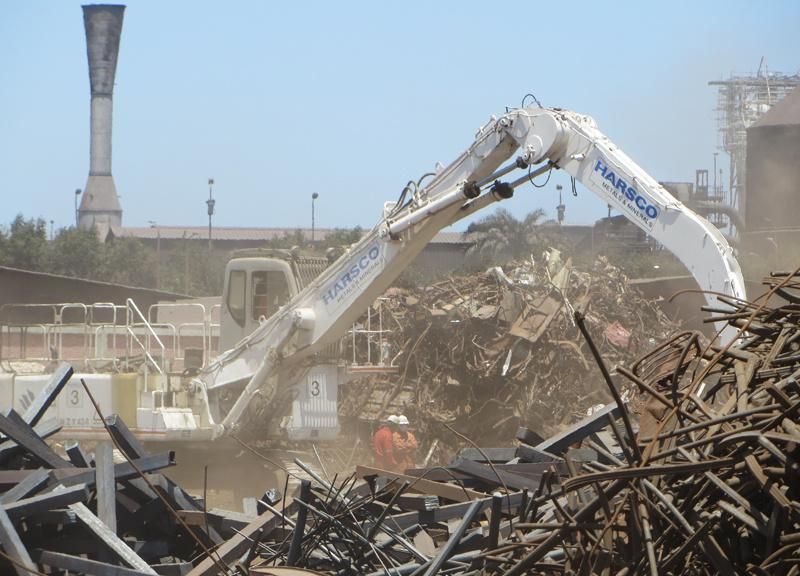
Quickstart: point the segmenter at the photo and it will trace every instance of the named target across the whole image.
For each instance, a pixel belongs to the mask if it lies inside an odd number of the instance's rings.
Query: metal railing
[[[117,305],[112,303],[95,303],[90,306],[91,321],[90,325],[94,327],[93,334],[93,355],[84,359],[88,368],[96,369],[106,366],[110,366],[112,370],[117,370],[119,366],[119,360],[117,354],[120,344],[119,337],[126,338],[127,336],[121,322],[123,318],[127,318],[126,306]],[[102,317],[110,310],[110,318]],[[109,348],[109,337],[111,341]]]
[[[351,339],[352,361],[352,366],[391,366],[393,362],[391,355],[391,347],[386,337],[391,331],[384,328],[383,319],[383,304],[384,298],[378,298],[375,306],[370,306],[367,310],[363,323],[354,323],[349,333]],[[372,327],[377,322],[377,328]]]
[[[168,372],[169,367],[183,367],[186,350],[195,338],[203,352],[203,365],[215,356],[219,333],[219,317],[220,305],[206,306],[200,303],[179,303],[159,304],[151,306],[146,317],[132,299],[128,299],[125,305],[102,303],[7,304],[0,307],[0,361],[46,363],[57,360],[66,360],[89,371],[108,370],[135,370],[138,363],[144,364],[146,371],[154,370],[162,374]],[[185,309],[189,311],[188,322],[156,322],[159,308]]]
[[[91,371],[106,370],[135,370],[138,365],[144,365],[146,385],[150,369],[162,375],[176,369],[180,371],[186,368],[186,353],[192,339],[197,339],[203,354],[203,366],[217,355],[220,327],[219,320],[221,305],[207,306],[199,302],[151,304],[145,316],[132,299],[127,299],[125,306],[111,303],[6,304],[0,307],[0,361],[32,361],[45,363],[57,360],[65,360]],[[357,367],[392,367],[394,362],[383,318],[383,299],[379,298],[361,322],[355,324],[343,339],[352,343],[351,365]],[[326,358],[340,358],[344,350],[341,341],[330,345],[324,353]],[[176,311],[183,321],[160,321],[159,312]]]
[[[134,342],[141,348],[146,360],[144,367],[144,384],[146,389],[148,389],[148,363],[152,365],[157,371],[159,375],[163,375],[165,371],[162,364],[166,362],[166,348],[152,327],[133,300],[129,298],[126,301],[128,313],[128,318],[126,324],[126,328],[130,337],[128,349],[129,357],[132,352],[131,342]],[[155,361],[151,353],[151,338],[156,342],[161,352],[160,358],[160,362]],[[145,342],[143,343],[136,334],[135,327],[139,326],[145,328]],[[136,322],[137,318],[140,322]]]
[[[148,320],[153,326],[167,330],[172,338],[173,361],[186,367],[185,360],[186,340],[191,337],[196,338],[199,331],[201,347],[203,354],[204,364],[215,355],[212,343],[212,332],[214,328],[219,329],[219,324],[212,322],[214,311],[220,309],[221,305],[214,305],[208,310],[204,304],[198,303],[158,303],[150,306],[148,310]],[[159,322],[157,318],[161,310],[173,310],[195,312],[191,320],[178,323],[166,322]]]
[[[0,358],[26,360],[45,362],[62,359],[77,363],[83,362],[91,345],[93,337],[91,328],[92,320],[90,307],[81,303],[59,303],[57,304],[7,304],[0,307]],[[64,341],[65,337],[78,342],[78,346],[66,347]],[[42,338],[38,342],[30,340],[31,333],[37,334]],[[12,348],[15,341],[18,345],[18,351],[15,357]],[[64,354],[67,349],[72,353],[76,348],[80,351],[74,355]],[[17,337],[12,336],[16,331]]]

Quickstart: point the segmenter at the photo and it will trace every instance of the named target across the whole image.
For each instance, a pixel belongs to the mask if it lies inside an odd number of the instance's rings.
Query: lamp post
[[[79,225],[79,220],[78,203],[78,199],[81,194],[81,188],[80,190],[79,188],[75,190],[74,195],[75,215],[75,217],[76,229]]]
[[[562,192],[563,188],[561,184],[557,184],[556,187],[559,197],[559,203],[557,206],[557,220],[559,225],[562,225],[565,218],[565,206],[563,202],[562,196]]]
[[[318,193],[314,192],[311,197],[312,199],[311,223],[311,239],[312,245],[315,241],[315,202],[319,195]]]
[[[214,213],[215,201],[212,195],[212,191],[214,183],[214,179],[209,177],[208,181],[209,191],[209,198],[206,202],[209,221],[208,226],[208,245],[209,257],[212,250],[212,217]]]
[[[157,256],[156,279],[156,288],[159,289],[161,288],[161,260],[160,239],[161,241],[160,232],[160,228],[156,222],[151,220],[149,223],[152,228],[156,228],[157,234],[157,244],[156,248]]]
[[[718,193],[717,174],[717,160],[718,152],[713,152],[714,165],[714,169],[713,192],[714,197],[715,201]]]

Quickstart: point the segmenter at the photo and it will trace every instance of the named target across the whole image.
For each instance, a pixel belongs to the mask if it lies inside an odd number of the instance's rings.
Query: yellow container
[[[122,373],[112,375],[112,403],[114,412],[118,414],[131,429],[136,426],[137,418],[138,396],[138,386],[137,388],[138,377],[138,373]]]

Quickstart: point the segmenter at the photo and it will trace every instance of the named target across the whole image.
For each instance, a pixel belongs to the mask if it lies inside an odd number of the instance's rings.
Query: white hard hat
[[[408,425],[409,423],[409,421],[405,415],[400,415],[397,423],[400,425]]]
[[[393,415],[388,416],[386,420],[391,423],[395,424],[399,424],[400,418],[399,419],[397,415],[391,414]]]

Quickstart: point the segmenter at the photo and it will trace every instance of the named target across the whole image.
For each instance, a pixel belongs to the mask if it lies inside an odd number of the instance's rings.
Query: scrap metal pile
[[[545,434],[586,414],[587,410],[612,399],[599,383],[602,379],[572,319],[573,311],[583,311],[591,328],[601,335],[597,345],[611,364],[628,363],[678,328],[653,301],[645,299],[618,268],[599,258],[590,269],[580,269],[551,249],[545,262],[524,261],[478,274],[451,278],[425,287],[389,290],[381,300],[382,326],[387,332],[398,375],[365,377],[351,382],[341,392],[340,413],[344,420],[378,421],[390,412],[405,412],[418,427],[422,437],[449,444],[454,437],[439,424],[444,421],[484,443],[509,439],[521,421]]]
[[[446,466],[393,472],[362,466],[346,478],[324,478],[298,460],[305,476],[290,496],[270,489],[259,501],[260,510],[245,514],[208,509],[158,471],[174,463],[174,455],[149,456],[117,416],[104,419],[109,437],[125,460],[115,464],[99,444],[93,457],[73,444],[62,455],[44,441],[61,426],[42,417],[72,372],[63,365],[23,415],[10,411],[0,417],[0,535],[0,574],[191,575],[297,574],[300,568],[331,575],[628,574],[797,574],[800,561],[800,275],[781,274],[768,280],[771,290],[789,302],[723,300],[708,312],[746,331],[736,346],[710,347],[698,332],[680,332],[613,376],[597,342],[601,333],[577,310],[573,317],[587,347],[587,361],[595,361],[614,401],[548,439],[521,427],[516,448],[480,448],[466,440],[456,459]],[[638,421],[620,397],[624,381],[636,386],[645,400]]]
[[[206,510],[202,500],[190,495],[160,471],[176,464],[173,451],[151,456],[118,416],[111,415],[103,420],[110,440],[98,443],[92,454],[76,443],[65,445],[63,451],[56,451],[46,440],[61,431],[61,421],[43,417],[73,374],[70,364],[61,364],[45,388],[22,415],[11,409],[0,415],[0,551],[0,574],[16,574],[20,576],[82,574],[104,576],[187,575],[234,574],[232,564],[250,550],[253,532],[261,527],[258,516],[217,509]],[[87,395],[94,401],[89,388],[84,385]]]
[[[369,480],[365,487],[351,477],[337,483],[319,478],[302,486],[293,511],[276,512],[291,530],[264,537],[254,565],[299,565],[327,574],[585,574],[796,574],[800,565],[800,329],[800,291],[793,295],[786,287],[800,288],[800,277],[782,276],[771,282],[791,303],[780,307],[730,300],[713,313],[748,331],[737,347],[708,348],[699,333],[679,333],[620,373],[648,398],[639,433],[634,434],[635,421],[624,404],[611,404],[556,436],[540,441],[530,430],[520,429],[518,437],[537,444],[510,449],[466,448],[452,465],[400,474],[359,466],[356,476]],[[619,384],[605,372],[610,392],[617,397]],[[592,342],[591,330],[586,330],[587,344]],[[575,320],[586,329],[579,312]]]

